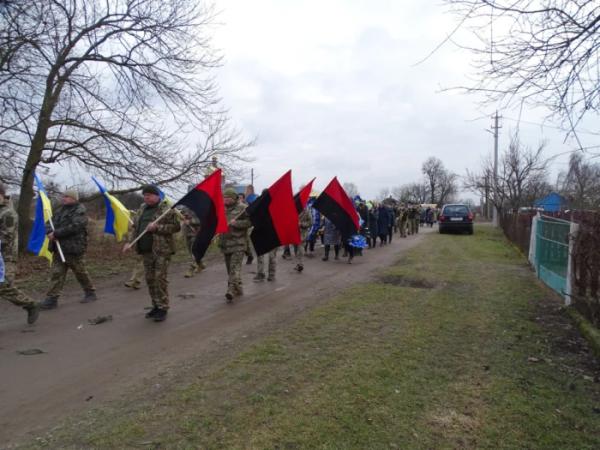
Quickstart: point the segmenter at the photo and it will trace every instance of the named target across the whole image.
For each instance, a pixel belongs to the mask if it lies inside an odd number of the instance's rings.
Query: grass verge
[[[532,448],[591,449],[600,447],[600,398],[599,367],[552,293],[539,284],[525,262],[497,231],[481,226],[474,236],[431,235],[395,265],[385,270],[378,281],[355,286],[244,352],[226,364],[195,377],[192,369],[189,380],[144,403],[97,411],[37,440],[31,447],[68,448],[292,448]]]

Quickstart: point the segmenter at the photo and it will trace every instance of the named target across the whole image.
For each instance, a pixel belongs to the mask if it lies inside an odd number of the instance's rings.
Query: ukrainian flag
[[[104,198],[106,207],[106,219],[104,232],[109,234],[116,235],[117,241],[121,241],[123,237],[127,232],[130,224],[130,211],[116,198],[107,192],[104,186],[92,176],[92,178],[98,187]]]
[[[46,235],[46,224],[52,216],[52,212],[51,203],[47,195],[42,183],[34,172],[34,177],[38,192],[35,214],[35,217],[28,244],[28,250],[38,256],[45,257],[52,263],[53,255],[48,249],[49,241]]]

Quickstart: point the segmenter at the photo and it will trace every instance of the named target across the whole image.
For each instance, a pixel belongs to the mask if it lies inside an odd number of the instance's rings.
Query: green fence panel
[[[547,285],[560,294],[565,293],[568,264],[568,259],[570,223],[566,221],[543,217],[538,223],[536,235],[536,250],[535,261],[538,277]]]

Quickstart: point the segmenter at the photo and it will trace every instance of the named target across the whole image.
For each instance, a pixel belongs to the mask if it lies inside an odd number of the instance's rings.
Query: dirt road
[[[138,387],[160,380],[160,374],[167,368],[177,367],[190,358],[198,358],[218,345],[225,346],[237,337],[244,337],[278,327],[308,308],[323,302],[350,284],[367,280],[378,270],[398,260],[403,252],[421,240],[430,230],[423,228],[421,234],[403,239],[396,237],[392,245],[367,251],[350,266],[344,260],[324,262],[318,257],[306,260],[303,274],[295,273],[293,261],[284,261],[278,254],[278,269],[276,282],[252,283],[255,265],[244,267],[245,296],[228,306],[223,299],[226,285],[223,263],[219,259],[192,280],[183,278],[184,266],[173,267],[170,276],[171,308],[167,322],[157,323],[144,319],[145,308],[150,304],[146,290],[130,291],[123,287],[125,277],[106,280],[97,285],[99,301],[92,304],[79,304],[80,290],[70,290],[61,298],[58,310],[43,312],[35,326],[24,325],[25,312],[5,302],[0,303],[0,442],[5,446],[31,437],[51,428],[59,420],[120,398]],[[99,315],[112,315],[113,321],[91,326],[87,321]],[[45,353],[23,356],[17,352],[29,349],[39,349]]]

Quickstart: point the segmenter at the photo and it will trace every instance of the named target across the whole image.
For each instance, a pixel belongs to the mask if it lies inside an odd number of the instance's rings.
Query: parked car
[[[469,234],[473,234],[473,220],[474,216],[467,204],[448,204],[443,206],[441,213],[438,219],[440,233],[444,233],[450,231],[466,232]]]

